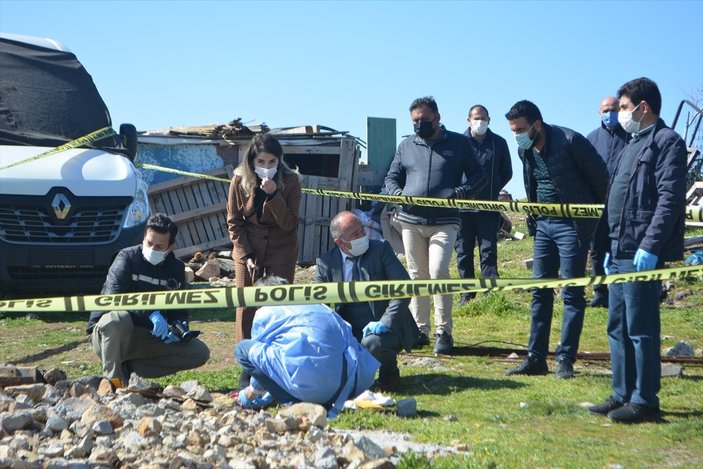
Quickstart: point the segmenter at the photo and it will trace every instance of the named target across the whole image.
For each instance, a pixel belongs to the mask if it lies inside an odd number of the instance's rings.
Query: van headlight
[[[128,228],[138,225],[145,221],[149,216],[149,208],[147,191],[148,185],[141,179],[140,175],[137,175],[138,184],[137,185],[137,189],[133,201],[128,208],[123,227]]]

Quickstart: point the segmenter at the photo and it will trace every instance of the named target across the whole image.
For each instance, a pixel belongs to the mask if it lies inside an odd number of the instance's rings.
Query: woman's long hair
[[[256,134],[252,139],[246,154],[245,160],[236,168],[235,175],[239,175],[241,179],[240,185],[247,196],[253,193],[258,185],[258,177],[255,172],[253,162],[257,155],[262,152],[270,153],[277,157],[278,161],[277,171],[273,179],[279,191],[285,188],[284,182],[285,176],[292,174],[299,175],[296,171],[287,166],[283,159],[283,150],[279,141],[272,134]]]

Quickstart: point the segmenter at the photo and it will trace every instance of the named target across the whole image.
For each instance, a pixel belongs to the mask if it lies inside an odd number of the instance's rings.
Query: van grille
[[[7,242],[47,244],[84,243],[106,243],[115,240],[119,234],[126,207],[96,207],[79,208],[62,224],[58,224],[45,207],[37,206],[11,206],[0,206],[0,239]]]

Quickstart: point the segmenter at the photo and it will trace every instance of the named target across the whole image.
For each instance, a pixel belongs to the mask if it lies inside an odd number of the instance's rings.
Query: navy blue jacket
[[[185,267],[182,261],[178,260],[172,252],[168,254],[163,262],[157,265],[153,265],[144,258],[142,252],[142,244],[120,250],[111,265],[105,282],[100,294],[135,293],[139,292],[177,290],[188,288],[185,282]],[[135,326],[145,327],[150,329],[154,326],[149,319],[149,315],[153,312],[154,308],[146,310],[140,310],[128,311]],[[169,310],[162,311],[162,315],[170,322],[177,320],[185,321],[189,315],[186,310]],[[92,333],[93,327],[107,311],[93,311],[90,316],[86,332]]]
[[[630,135],[618,124],[611,132],[602,122],[600,126],[588,134],[587,138],[607,165],[609,174],[613,174],[615,163],[620,153],[630,140]]]
[[[468,138],[473,148],[478,160],[486,175],[487,179],[486,185],[473,197],[478,200],[498,200],[499,193],[512,178],[513,173],[509,149],[505,139],[488,129],[483,139],[479,141],[471,136],[471,132],[469,127],[464,134]]]
[[[608,180],[608,171],[605,163],[587,139],[580,134],[568,128],[543,124],[546,138],[546,142],[540,154],[548,169],[549,175],[558,193],[561,203],[586,204],[602,204],[606,196]],[[536,165],[532,149],[527,150],[519,149],[519,156],[523,163],[523,171],[526,193],[530,202],[537,202],[536,187],[533,169]],[[573,222],[581,243],[588,243],[595,229],[599,219],[574,218]]]
[[[663,120],[658,119],[654,130],[647,136],[647,140],[640,154],[636,157],[625,197],[618,239],[618,251],[614,256],[620,258],[633,258],[639,248],[658,256],[660,261],[673,261],[682,259],[685,221],[687,157],[687,151],[685,143],[677,133],[666,126]],[[607,203],[600,223],[608,223]],[[620,162],[618,157],[613,175],[617,172]],[[598,246],[606,251],[610,253],[610,246]]]
[[[442,133],[437,140],[427,141],[417,136],[409,136],[400,143],[385,180],[386,188],[391,195],[444,198],[468,198],[476,194],[486,183],[486,177],[477,160],[469,141],[464,135],[446,130],[442,126]],[[459,224],[458,209],[433,207],[404,204],[398,214],[399,219],[409,223],[426,225]],[[462,176],[466,176],[466,182],[462,184]]]

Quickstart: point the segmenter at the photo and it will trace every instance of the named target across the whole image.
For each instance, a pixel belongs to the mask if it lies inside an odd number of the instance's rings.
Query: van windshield
[[[0,41],[0,145],[57,146],[111,125],[110,113],[100,96],[90,75],[72,53],[42,47],[2,37]],[[94,142],[89,146],[123,152],[118,135]]]

